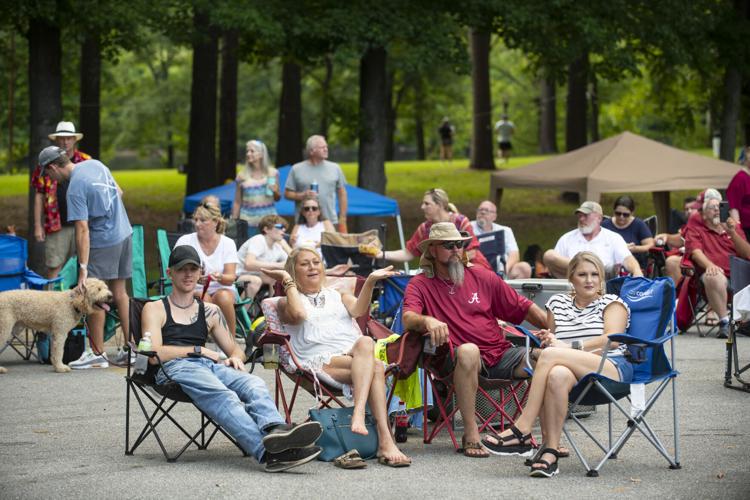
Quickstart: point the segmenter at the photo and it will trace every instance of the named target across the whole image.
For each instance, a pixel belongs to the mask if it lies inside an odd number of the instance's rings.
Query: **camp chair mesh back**
[[[149,435],[153,435],[167,462],[175,462],[192,444],[201,450],[206,449],[219,431],[247,457],[247,454],[234,439],[193,403],[191,399],[176,382],[170,381],[161,385],[156,383],[155,377],[162,364],[157,355],[158,365],[149,364],[147,371],[143,374],[136,374],[128,356],[126,379],[126,387],[125,455],[132,455]],[[141,336],[141,316],[143,308],[150,300],[132,298],[130,302],[130,324],[129,349],[135,351]],[[180,403],[192,404],[200,414],[200,423],[196,432],[191,433],[177,419],[176,412],[172,411]],[[174,453],[169,453],[164,443],[164,437],[160,432],[160,426],[168,420],[186,438],[186,442]],[[131,415],[131,397],[135,399],[145,420],[144,425],[131,445],[131,424],[135,425],[136,416]],[[181,413],[180,418],[185,418]]]
[[[610,334],[608,339],[627,345],[634,368],[633,384],[642,384],[653,388],[642,409],[623,407],[619,401],[630,396],[631,385],[610,379],[598,372],[593,372],[583,376],[573,388],[569,396],[572,403],[568,416],[568,422],[579,426],[605,455],[596,465],[590,465],[568,429],[568,423],[563,428],[566,437],[587,471],[587,476],[596,477],[609,458],[615,458],[634,432],[639,431],[667,461],[672,469],[679,469],[679,431],[677,413],[676,378],[678,374],[674,369],[674,342],[677,335],[674,325],[674,312],[675,296],[673,283],[670,278],[659,278],[655,279],[623,277],[612,280],[608,283],[608,291],[619,295],[630,309],[630,324],[625,334]],[[646,417],[669,385],[671,385],[674,449],[673,455],[656,435],[653,427],[648,424]],[[607,444],[600,442],[575,414],[576,405],[609,405],[609,440]],[[614,442],[612,436],[612,407],[616,408],[626,419],[625,429]],[[666,342],[670,342],[670,355],[665,350]]]
[[[495,272],[499,274],[504,274],[505,268],[505,252],[506,254],[505,243],[504,230],[492,231],[494,232],[484,233],[477,236],[480,246],[480,250],[492,267]]]
[[[750,363],[740,367],[737,337],[737,330],[741,323],[741,316],[736,309],[734,302],[736,295],[750,284],[750,261],[734,256],[730,256],[730,290],[732,297],[730,317],[731,317],[729,338],[726,343],[726,362],[724,383],[725,387],[742,390],[750,392],[750,381],[746,380],[743,375],[750,367]],[[736,379],[738,385],[733,384],[732,377]]]

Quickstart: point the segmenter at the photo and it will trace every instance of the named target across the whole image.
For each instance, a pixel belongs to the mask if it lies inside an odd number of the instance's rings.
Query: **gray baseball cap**
[[[39,164],[44,168],[52,162],[58,159],[61,155],[65,153],[64,149],[57,146],[49,146],[43,149],[39,155]]]

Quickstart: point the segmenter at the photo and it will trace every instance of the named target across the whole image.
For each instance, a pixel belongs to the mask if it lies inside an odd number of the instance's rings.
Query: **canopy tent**
[[[348,216],[391,216],[396,218],[401,247],[405,248],[405,241],[398,203],[394,199],[354,186],[347,184],[346,190],[348,197]],[[183,205],[183,212],[191,215],[202,198],[208,195],[214,195],[220,199],[222,213],[228,214],[231,210],[236,190],[236,184],[232,182],[193,194],[185,197]],[[283,216],[294,216],[294,203],[283,197],[275,205],[277,213]],[[279,167],[279,180],[282,191],[286,183],[286,179],[292,166]]]
[[[700,190],[710,187],[725,188],[739,169],[737,165],[674,148],[629,132],[620,134],[567,153],[520,168],[496,173],[491,176],[490,196],[500,205],[503,189],[516,187],[556,189],[577,192],[586,200],[599,201],[601,193],[620,192],[626,193],[643,192],[654,192],[654,203],[660,226],[665,228],[669,209],[669,190]]]

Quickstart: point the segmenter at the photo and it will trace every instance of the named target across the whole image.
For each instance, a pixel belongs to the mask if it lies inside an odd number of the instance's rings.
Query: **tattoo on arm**
[[[207,318],[212,318],[217,315],[218,320],[223,327],[229,332],[228,324],[226,320],[224,315],[221,310],[217,305],[216,307],[212,307],[208,308]]]

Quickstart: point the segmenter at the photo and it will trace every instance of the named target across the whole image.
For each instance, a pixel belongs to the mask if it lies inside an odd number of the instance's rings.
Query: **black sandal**
[[[509,427],[513,435],[507,436],[497,436],[498,443],[493,443],[485,438],[482,439],[482,445],[491,453],[502,456],[520,456],[525,457],[529,456],[533,453],[533,449],[530,443],[532,437],[530,433],[525,435],[513,425]],[[518,440],[518,444],[504,444],[514,439]]]
[[[544,467],[534,467],[532,466],[529,475],[530,477],[547,478],[553,477],[559,473],[558,461],[559,459],[559,453],[556,449],[548,448],[543,448],[537,455],[540,457],[546,454],[550,454],[556,457],[556,461],[551,463],[539,457],[533,464],[542,464]]]
[[[534,456],[526,459],[524,465],[529,467],[539,459],[543,453],[542,454],[542,449],[545,445],[543,443],[542,446],[538,448]],[[570,456],[570,450],[561,451],[559,447],[557,457],[558,458],[565,458]]]

